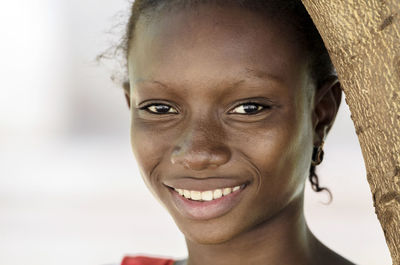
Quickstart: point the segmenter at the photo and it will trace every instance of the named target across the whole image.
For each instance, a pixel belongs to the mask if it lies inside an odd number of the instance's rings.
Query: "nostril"
[[[227,148],[218,147],[220,148],[209,148],[201,150],[187,149],[178,148],[174,150],[171,155],[171,163],[183,166],[185,169],[198,170],[202,170],[208,168],[216,168],[228,162],[231,156],[230,152],[231,151]]]

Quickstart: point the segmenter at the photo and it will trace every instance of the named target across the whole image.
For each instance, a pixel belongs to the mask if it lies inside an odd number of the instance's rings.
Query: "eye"
[[[255,114],[266,108],[266,106],[256,103],[249,102],[249,103],[242,104],[234,108],[230,113],[241,114],[249,115],[254,114]]]
[[[149,111],[148,112],[156,114],[163,114],[178,113],[177,110],[170,106],[165,104],[149,104],[145,106],[144,106],[138,109]]]

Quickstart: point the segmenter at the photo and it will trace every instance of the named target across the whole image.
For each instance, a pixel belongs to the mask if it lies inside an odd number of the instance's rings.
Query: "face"
[[[160,14],[151,20],[140,19],[135,30],[135,39],[129,52],[130,99],[132,120],[131,133],[132,147],[144,181],[153,194],[169,212],[187,239],[202,243],[218,243],[227,241],[271,218],[293,201],[302,199],[304,184],[310,166],[314,132],[312,120],[312,107],[307,97],[307,91],[312,85],[304,56],[295,41],[290,37],[293,33],[256,13],[232,7],[221,9],[203,6],[195,10],[176,11]],[[173,188],[202,191],[236,186],[246,184],[238,191],[211,202],[194,202],[179,195]]]

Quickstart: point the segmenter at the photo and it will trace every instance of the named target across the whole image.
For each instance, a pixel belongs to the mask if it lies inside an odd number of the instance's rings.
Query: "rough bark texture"
[[[323,38],[339,76],[346,99],[361,147],[367,172],[367,178],[372,192],[375,210],[384,232],[394,264],[400,265],[400,0],[302,0]]]

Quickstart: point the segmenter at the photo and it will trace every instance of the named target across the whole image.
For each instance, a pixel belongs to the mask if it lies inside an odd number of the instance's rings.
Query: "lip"
[[[238,205],[248,185],[246,184],[240,187],[240,189],[220,198],[210,201],[196,201],[188,199],[182,196],[172,188],[168,187],[169,192],[171,193],[172,199],[177,209],[181,214],[187,218],[197,220],[207,220],[219,217],[227,213],[233,209],[237,205]],[[200,189],[196,188],[195,191]],[[230,186],[224,186],[227,187],[232,187]]]
[[[169,187],[178,189],[182,189],[200,191],[205,191],[225,188],[239,186],[244,184],[248,185],[249,181],[241,180],[237,178],[219,177],[213,177],[201,179],[186,177],[185,178],[173,179],[164,180],[163,184]]]

